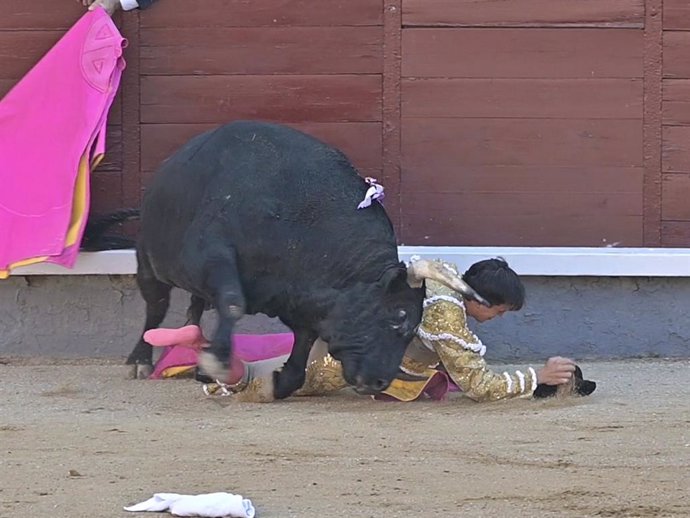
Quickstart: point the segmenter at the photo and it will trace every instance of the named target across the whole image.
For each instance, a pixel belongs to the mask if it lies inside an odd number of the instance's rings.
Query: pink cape
[[[91,169],[97,165],[104,153],[107,115],[116,94],[125,64],[122,55],[126,42],[103,8],[85,14],[0,102],[0,250],[0,278],[6,278],[12,268],[40,262],[50,262],[71,268],[76,260],[89,208],[89,176]]]
[[[250,362],[269,359],[291,353],[294,341],[293,333],[276,333],[261,335],[249,335],[237,334],[233,336],[234,353],[236,357],[245,362]],[[163,377],[163,372],[172,367],[194,367],[197,363],[198,350],[184,345],[166,346],[157,362],[150,379],[159,379]]]
[[[153,346],[165,348],[157,361],[150,379],[160,379],[165,377],[165,371],[169,369],[187,368],[194,368],[197,364],[197,359],[200,349],[206,346],[207,341],[199,327],[194,325],[189,325],[176,329],[166,329],[160,328],[147,331],[144,335],[144,339]],[[245,362],[250,362],[270,359],[290,354],[294,343],[294,336],[291,332],[259,335],[237,334],[233,336],[234,350],[236,357]],[[445,400],[446,394],[460,390],[445,372],[438,371],[429,380],[423,391],[423,395],[435,401]],[[382,394],[378,394],[375,399],[383,401],[397,401],[393,397]]]

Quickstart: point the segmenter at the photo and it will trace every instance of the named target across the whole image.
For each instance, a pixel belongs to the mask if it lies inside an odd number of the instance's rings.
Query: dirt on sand
[[[690,517],[690,362],[649,361],[582,363],[585,376],[600,383],[592,397],[567,400],[501,402],[481,405],[455,397],[446,402],[379,403],[347,391],[325,398],[295,398],[272,404],[245,404],[205,396],[193,380],[127,381],[124,367],[111,361],[54,362],[43,359],[5,360],[0,363],[0,518],[102,518],[158,515],[125,513],[121,507],[150,498],[154,492],[200,493],[227,490],[253,499],[260,517],[300,518],[361,517],[645,516]]]

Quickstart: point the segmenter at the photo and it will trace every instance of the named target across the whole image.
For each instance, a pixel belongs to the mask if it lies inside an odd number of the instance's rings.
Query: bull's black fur
[[[286,126],[261,122],[239,121],[196,136],[162,164],[144,198],[137,251],[139,288],[148,305],[145,329],[157,327],[167,313],[170,290],[174,285],[191,293],[190,320],[197,323],[205,306],[211,304],[218,310],[219,323],[209,351],[221,374],[229,361],[233,324],[244,313],[262,313],[279,318],[295,332],[295,347],[288,363],[274,378],[274,396],[284,398],[302,385],[308,352],[317,336],[325,339],[333,356],[342,361],[346,380],[371,392],[383,389],[394,378],[406,346],[421,318],[423,289],[407,285],[405,265],[399,261],[393,227],[383,207],[377,202],[362,210],[356,210],[368,187],[344,154],[323,142]],[[151,363],[151,348],[141,338],[127,362],[146,365]]]

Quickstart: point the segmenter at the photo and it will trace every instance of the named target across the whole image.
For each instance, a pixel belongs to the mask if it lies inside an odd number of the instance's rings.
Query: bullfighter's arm
[[[461,301],[454,297],[446,295],[439,295],[426,300],[422,321],[418,330],[418,335],[423,341],[434,349],[444,367],[452,379],[469,398],[480,402],[531,396],[537,386],[537,374],[531,366],[525,373],[518,371],[512,374],[505,372],[498,374],[489,369],[483,357],[485,347],[476,335],[471,332],[467,326],[465,309]]]

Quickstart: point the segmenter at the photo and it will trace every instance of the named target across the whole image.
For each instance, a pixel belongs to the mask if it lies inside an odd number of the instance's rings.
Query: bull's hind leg
[[[222,381],[227,380],[232,351],[232,332],[236,322],[244,315],[245,302],[238,270],[234,253],[223,253],[221,259],[216,258],[206,262],[204,269],[205,274],[205,291],[210,293],[218,315],[218,323],[210,345],[199,356],[199,363],[202,373],[214,379]]]
[[[207,308],[206,301],[202,298],[195,295],[191,295],[190,304],[187,310],[187,321],[185,325],[193,325],[200,326],[200,323],[203,313]],[[213,383],[214,379],[200,372],[198,366],[195,370],[195,380],[202,383]]]
[[[156,279],[145,256],[138,253],[137,283],[141,294],[146,303],[146,318],[144,332],[158,327],[165,317],[169,307],[171,286]],[[151,345],[144,341],[143,332],[141,337],[127,359],[127,364],[134,365],[133,379],[146,379],[153,371],[152,360],[153,350]]]
[[[187,310],[187,321],[185,325],[194,325],[199,326],[204,311],[206,307],[206,303],[205,300],[195,295],[191,295],[190,304]]]
[[[288,397],[293,393],[304,385],[306,374],[306,369],[307,363],[311,349],[318,336],[316,332],[299,330],[293,330],[295,338],[292,352],[289,358],[281,370],[273,372],[273,394],[276,399],[283,399]]]

